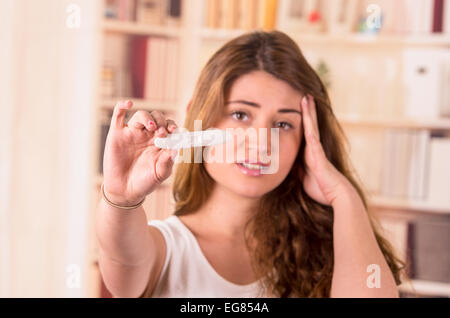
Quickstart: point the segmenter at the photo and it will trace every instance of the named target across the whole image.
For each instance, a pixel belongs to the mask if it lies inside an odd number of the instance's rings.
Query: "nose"
[[[267,157],[271,155],[272,138],[271,125],[262,122],[261,124],[256,123],[250,127],[252,129],[247,129],[245,137],[245,144],[246,160],[249,160],[251,162],[258,162],[264,164],[268,164],[270,160]],[[238,145],[239,148],[245,145]]]

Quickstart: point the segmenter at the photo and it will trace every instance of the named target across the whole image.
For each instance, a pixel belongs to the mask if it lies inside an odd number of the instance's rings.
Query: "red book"
[[[443,20],[444,4],[444,0],[434,0],[433,17],[433,26],[432,31],[433,33],[437,33],[442,32],[443,28]]]
[[[147,55],[147,38],[145,37],[138,36],[131,39],[130,52],[129,56],[130,58],[129,64],[131,69],[131,73],[132,89],[133,97],[138,98],[144,98],[145,86]]]

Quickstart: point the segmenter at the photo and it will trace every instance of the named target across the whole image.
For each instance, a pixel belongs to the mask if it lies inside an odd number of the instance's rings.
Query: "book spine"
[[[175,99],[173,88],[176,84],[176,56],[176,45],[177,41],[172,39],[167,41],[167,55],[165,88],[164,100],[168,102],[173,103]]]
[[[264,30],[272,30],[275,28],[276,22],[276,14],[277,10],[278,0],[267,0],[265,4]]]
[[[155,38],[150,36],[147,40],[147,52],[146,59],[145,82],[145,99],[152,100],[154,99],[154,89],[156,76],[155,71]]]
[[[443,12],[443,32],[448,33],[450,33],[450,0],[444,0],[444,2],[443,7],[444,5]]]
[[[443,30],[443,17],[444,1],[442,0],[434,0],[433,15],[433,19],[432,32],[435,33],[441,33]]]
[[[159,103],[164,102],[165,80],[166,76],[165,72],[166,62],[166,44],[167,40],[164,38],[158,38],[157,45],[157,56],[156,60],[157,64],[156,79],[156,91],[155,102]]]
[[[133,97],[138,98],[144,98],[145,94],[145,85],[146,73],[147,65],[146,67],[147,55],[147,39],[144,37],[137,37],[132,40],[131,45],[129,65],[130,65],[132,77],[132,89]]]
[[[419,141],[418,143],[419,147],[418,154],[419,155],[418,160],[418,167],[419,171],[418,172],[417,187],[417,191],[416,196],[417,194],[418,199],[424,200],[426,197],[426,189],[428,185],[429,167],[428,169],[429,162],[430,144],[429,146],[430,138],[430,131],[426,130],[421,130],[418,137]]]
[[[181,0],[168,0],[167,6],[166,23],[167,26],[178,27],[180,27],[181,23],[182,11],[182,5]]]
[[[395,149],[394,138],[394,129],[388,129],[385,134],[384,143],[383,161],[382,182],[382,186],[381,195],[388,197],[392,196],[392,177],[394,169],[393,170],[394,158],[395,158],[393,154]]]
[[[205,23],[207,28],[215,29],[220,27],[221,21],[221,0],[207,0],[207,4],[206,17]]]

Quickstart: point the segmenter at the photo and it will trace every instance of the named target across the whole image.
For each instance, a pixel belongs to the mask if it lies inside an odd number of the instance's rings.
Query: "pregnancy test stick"
[[[225,143],[233,137],[229,132],[223,130],[217,129],[210,129],[203,131],[199,131],[176,133],[171,134],[164,138],[155,138],[155,146],[165,149],[178,149],[195,147],[210,146]]]

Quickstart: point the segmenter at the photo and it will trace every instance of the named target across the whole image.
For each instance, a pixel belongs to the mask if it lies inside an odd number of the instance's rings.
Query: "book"
[[[395,255],[397,255],[402,261],[407,262],[408,255],[407,251],[408,245],[408,229],[409,223],[405,219],[397,217],[384,216],[379,218],[380,225],[382,226],[382,233],[385,238],[390,242],[394,249]]]
[[[385,197],[404,199],[408,198],[410,190],[409,187],[408,182],[411,178],[411,166],[412,164],[411,155],[413,147],[413,135],[411,131],[404,129],[388,129],[385,136],[385,142],[383,160],[382,183],[383,187],[381,193]]]
[[[330,17],[330,12],[337,13],[333,10],[341,7],[334,6],[334,1],[327,3],[327,7],[322,1],[310,0],[279,0],[277,4],[276,28],[288,33],[297,33],[302,32],[315,33],[324,31],[325,26],[325,22],[330,23],[329,18],[326,22],[326,17]]]
[[[390,195],[393,197],[405,199],[407,194],[407,186],[408,176],[410,161],[409,159],[411,154],[411,144],[410,131],[403,129],[399,129],[396,133],[395,141],[396,145],[393,150],[395,154],[395,165],[396,169],[394,170],[392,178],[393,186],[393,193]]]
[[[430,150],[429,173],[429,182],[427,194],[427,201],[432,204],[445,205],[450,206],[450,138],[439,137],[435,137],[430,139]]]
[[[383,197],[388,197],[392,196],[393,191],[393,187],[392,176],[394,172],[397,167],[393,166],[396,164],[394,149],[395,149],[395,129],[388,129],[385,134],[384,139],[383,159],[382,182],[382,187],[380,193]]]
[[[245,30],[251,30],[256,28],[257,26],[257,16],[258,0],[240,0],[240,7],[238,20],[239,22],[239,28]]]
[[[112,76],[112,87],[110,87],[113,93],[112,97],[118,97],[131,96],[132,94],[131,75],[128,56],[129,52],[129,37],[119,34],[106,34],[104,42],[103,64],[107,67],[109,75],[107,76]]]
[[[433,15],[432,32],[435,33],[441,33],[443,30],[443,16],[444,10],[443,12],[444,6],[444,0],[432,0],[434,1],[433,6]]]
[[[176,27],[180,27],[181,23],[182,15],[182,1],[180,0],[167,0],[167,10],[166,25]]]
[[[136,15],[136,11],[135,4],[136,4],[135,0],[117,0],[117,18],[122,21],[134,21],[136,18],[135,13]]]
[[[178,93],[179,87],[178,83],[180,44],[177,39],[171,39],[160,37],[149,37],[147,41],[146,68],[145,73],[145,86],[144,93],[145,99],[155,103],[176,103],[179,95]]]
[[[262,20],[262,25],[259,26],[264,30],[272,30],[275,28],[276,24],[276,16],[277,10],[278,0],[265,0],[264,3],[264,8],[260,11],[264,13],[264,16]]]
[[[103,98],[110,98],[114,96],[115,94],[115,90],[114,77],[115,79],[114,71],[113,67],[109,65],[106,64],[102,66],[101,85],[101,94]]]
[[[220,3],[220,28],[225,29],[236,29],[238,25],[237,17],[238,17],[239,4],[238,0],[221,0]]]
[[[132,93],[132,97],[143,99],[145,96],[145,87],[147,54],[147,42],[148,42],[146,37],[137,36],[131,38],[130,45],[130,59],[129,64],[131,69]]]
[[[426,198],[426,194],[428,171],[429,147],[430,131],[426,130],[418,130],[412,132],[410,166],[408,186],[408,197],[417,200],[423,200]]]
[[[443,17],[443,32],[447,34],[450,34],[450,0],[444,0]]]
[[[328,3],[329,7],[328,8],[327,31],[331,34],[345,34],[353,31],[357,23],[360,5],[357,0],[335,0]],[[364,16],[366,14],[364,11]]]
[[[157,37],[149,37],[147,40],[147,55],[146,60],[145,83],[145,88],[144,93],[145,99],[150,100],[154,100],[156,95],[156,87],[158,79],[157,68],[158,70],[158,62],[157,60],[158,56]]]
[[[439,282],[446,283],[450,283],[450,250],[448,245],[450,241],[450,221],[448,216],[444,219],[440,218],[423,218],[416,220],[413,224],[412,246],[411,250],[413,267],[414,271],[412,277],[414,279]]]
[[[157,49],[158,47],[157,68],[156,72],[157,80],[157,85],[155,98],[155,102],[158,103],[164,102],[164,95],[166,83],[167,71],[166,73],[167,59],[167,46],[168,38],[157,38],[158,42]]]
[[[163,100],[174,103],[177,101],[178,91],[178,82],[177,84],[178,76],[177,78],[178,70],[179,44],[177,39],[170,39],[167,43],[167,60],[165,74],[166,72],[165,90]]]
[[[450,61],[450,51],[443,49],[412,49],[405,49],[403,54],[404,62],[403,68],[404,68],[403,78],[404,84],[404,107],[406,116],[416,118],[436,118],[445,114],[445,110],[448,106],[446,100],[447,92],[450,82],[448,76],[448,72]]]
[[[350,148],[349,153],[351,161],[362,183],[367,191],[372,194],[379,194],[381,189],[381,180],[383,157],[383,143],[384,133],[381,131],[363,127],[353,127],[345,132],[348,138]]]
[[[109,111],[105,111],[101,112],[101,116],[100,135],[100,141],[99,139],[100,148],[98,162],[98,166],[97,170],[99,174],[103,174],[103,163],[104,151],[106,143],[106,139],[109,131],[111,119],[112,117],[112,112],[110,109]]]
[[[136,18],[137,22],[143,24],[158,25],[162,25],[164,21],[164,17],[166,12],[165,10],[166,6],[165,7],[166,1],[164,0],[137,0],[136,9]]]
[[[419,7],[421,12],[421,16],[422,18],[420,22],[420,33],[423,34],[428,34],[432,33],[433,27],[433,8],[434,4],[433,0],[421,0],[421,6]]]
[[[206,13],[205,26],[208,28],[213,28],[211,29],[219,28],[220,24],[221,4],[221,0],[207,0],[206,5]]]
[[[114,0],[106,0],[105,2],[104,13],[104,17],[107,19],[116,19],[118,14],[117,13],[118,8],[117,7],[117,2]]]

